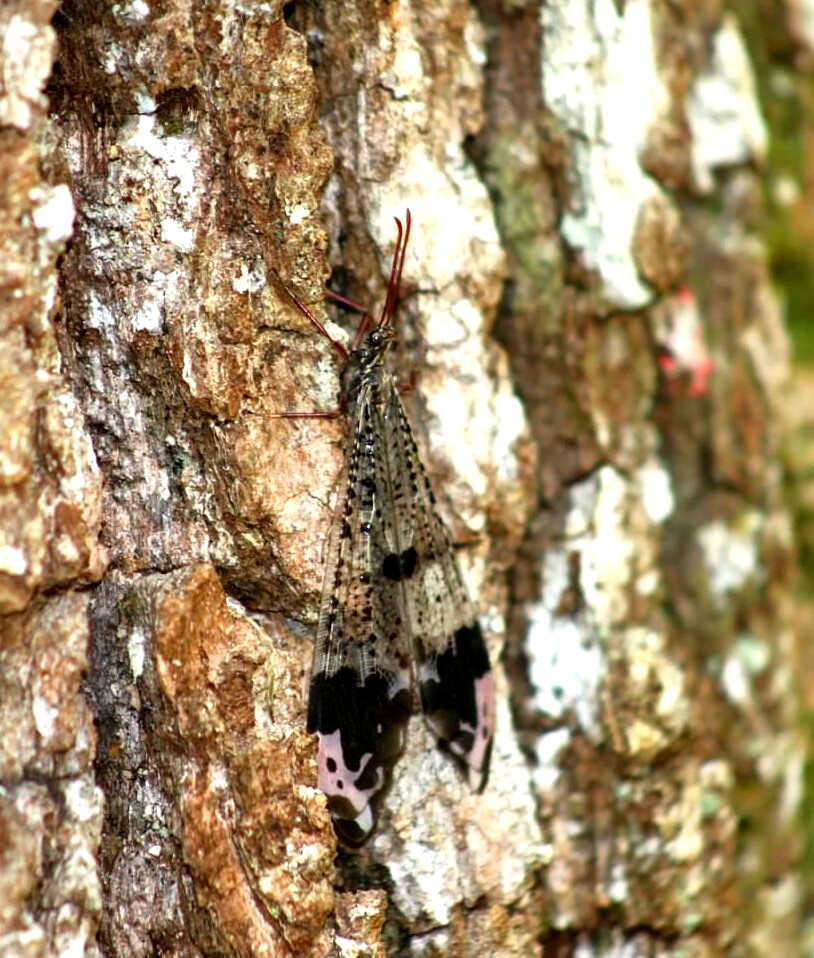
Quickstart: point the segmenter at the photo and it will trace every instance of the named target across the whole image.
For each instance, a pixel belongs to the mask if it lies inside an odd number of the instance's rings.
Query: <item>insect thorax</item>
[[[392,378],[385,365],[387,352],[398,337],[396,330],[389,326],[374,328],[366,337],[362,346],[352,351],[341,375],[341,393],[351,410],[357,405],[360,394],[364,391],[370,395],[374,404],[379,404],[387,398],[385,394],[392,385]]]

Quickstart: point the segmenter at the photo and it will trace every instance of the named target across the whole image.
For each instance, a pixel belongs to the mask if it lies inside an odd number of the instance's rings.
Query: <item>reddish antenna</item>
[[[411,213],[407,208],[404,227],[400,219],[395,218],[398,231],[386,296],[382,309],[379,327],[390,326],[398,300],[405,261],[406,251],[411,229]]]
[[[406,249],[411,227],[411,214],[407,208],[405,218],[405,227],[398,217],[394,218],[397,225],[397,236],[385,300],[383,305],[378,328],[390,326],[397,305],[405,259]],[[370,314],[356,304],[343,298],[328,293],[335,299],[353,308],[359,309],[362,313],[362,318],[355,335],[351,351],[359,349],[368,331],[371,320]]]
[[[405,261],[407,244],[409,239],[411,227],[411,213],[407,208],[404,226],[398,217],[394,218],[397,225],[397,236],[385,300],[383,305],[379,324],[379,328],[391,325],[397,304]],[[307,306],[303,303],[283,284],[285,291],[294,305],[332,345],[343,360],[347,361],[351,352],[359,348],[370,325],[370,314],[358,304],[328,289],[326,293],[329,298],[361,312],[362,316],[350,350],[341,342],[333,338],[325,326]]]

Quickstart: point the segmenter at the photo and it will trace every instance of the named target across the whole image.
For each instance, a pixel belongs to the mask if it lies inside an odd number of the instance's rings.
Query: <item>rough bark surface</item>
[[[799,808],[806,751],[797,724],[793,535],[781,488],[789,348],[760,243],[760,170],[767,142],[739,24],[716,3],[461,0],[66,2],[16,0],[0,11],[0,955],[325,956],[772,956],[799,952]],[[361,854],[339,853],[316,775],[302,698],[344,437],[342,419],[286,419],[281,413],[335,408],[339,373],[335,352],[294,307],[287,289],[327,321],[322,285],[373,306],[383,297],[396,217],[409,206],[415,224],[399,318],[403,380],[419,375],[406,400],[497,665],[498,728],[490,787],[473,797],[417,720],[374,839]]]

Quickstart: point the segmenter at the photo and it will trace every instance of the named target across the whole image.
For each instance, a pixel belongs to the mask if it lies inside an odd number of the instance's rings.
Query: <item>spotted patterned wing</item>
[[[385,448],[387,437],[372,391],[363,388],[358,399],[346,463],[346,481],[331,533],[329,558],[318,627],[308,706],[308,730],[318,735],[318,786],[326,794],[337,834],[345,843],[355,847],[364,843],[372,832],[395,765],[404,748],[407,723],[412,710],[409,632],[403,591],[397,578],[383,573],[391,556],[398,551],[393,527],[392,492]]]
[[[441,746],[455,757],[466,773],[471,786],[480,792],[486,785],[491,754],[494,725],[493,681],[487,651],[476,613],[468,597],[446,528],[443,524],[400,397],[393,391],[386,416],[391,420],[388,473],[393,477],[394,539],[400,546],[399,561],[389,560],[404,586],[404,601],[410,626],[414,668],[425,720]]]

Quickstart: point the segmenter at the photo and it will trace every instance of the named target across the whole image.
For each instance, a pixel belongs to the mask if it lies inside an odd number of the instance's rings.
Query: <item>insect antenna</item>
[[[371,317],[369,312],[353,301],[327,288],[326,295],[333,300],[352,309],[360,311],[362,315],[350,350],[340,341],[334,338],[310,308],[297,298],[284,282],[280,284],[292,303],[331,344],[334,349],[345,362],[351,353],[359,348],[370,326]],[[391,325],[398,300],[411,226],[411,213],[407,208],[404,225],[398,217],[394,217],[397,225],[397,236],[385,300],[383,305],[379,324],[379,328]]]
[[[407,208],[404,227],[400,219],[395,218],[398,231],[386,296],[383,306],[379,326],[380,328],[391,325],[398,300],[405,261],[406,253],[411,227],[411,213]]]
[[[310,308],[297,298],[295,294],[283,283],[281,282],[282,287],[289,299],[299,312],[303,314],[324,337],[329,341],[336,352],[341,356],[344,361],[347,361],[349,357],[349,352],[347,348],[343,343],[332,336],[326,327],[317,317]]]

